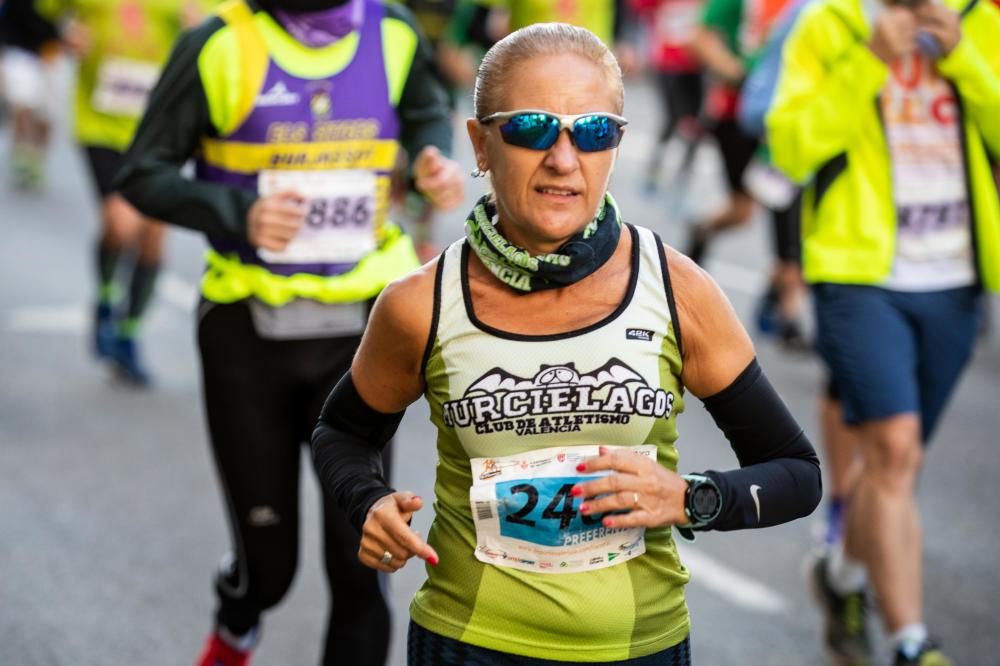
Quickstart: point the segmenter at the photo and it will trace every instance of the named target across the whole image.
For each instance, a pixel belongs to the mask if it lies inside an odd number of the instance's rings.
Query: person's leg
[[[101,271],[101,286],[98,292],[103,299],[109,294],[114,298],[119,288],[113,280],[124,272],[126,303],[124,309],[118,307],[117,298],[110,303],[102,300],[100,306],[111,309],[114,322],[114,346],[111,358],[120,377],[137,385],[147,385],[151,379],[140,359],[136,340],[141,318],[151,298],[159,267],[159,248],[162,244],[163,232],[162,225],[152,230],[150,223],[119,194],[113,192],[105,196],[102,207],[103,223],[99,249],[99,264]],[[117,158],[113,166],[109,163],[106,167],[111,174],[117,171]],[[144,249],[147,256],[155,255],[155,261],[143,260]],[[157,249],[154,253],[142,247],[145,243]]]
[[[130,245],[137,237],[140,230],[141,219],[125,201],[113,192],[112,183],[121,158],[121,154],[103,147],[84,147],[94,187],[100,202],[100,230],[96,250],[97,296],[96,300],[94,330],[94,349],[98,358],[114,360],[117,350],[117,320],[119,307],[125,296],[125,289],[121,283],[120,270]]]
[[[386,662],[391,634],[391,615],[384,589],[388,582],[384,575],[361,564],[358,555],[360,536],[335,501],[324,494],[322,518],[324,561],[331,599],[322,665],[355,664],[362,666],[383,666]],[[302,370],[310,376],[310,396],[304,405],[302,430],[305,440],[309,440],[323,404],[336,383],[349,368],[360,338],[351,337],[312,342],[311,364]],[[388,479],[391,466],[391,441],[383,453],[383,465]]]
[[[251,647],[252,638],[263,612],[279,603],[292,583],[297,564],[299,511],[298,502],[301,443],[297,414],[300,408],[294,384],[288,377],[289,356],[294,356],[294,343],[279,344],[258,338],[246,304],[210,305],[203,303],[199,326],[199,345],[202,362],[205,406],[214,457],[233,537],[232,555],[221,569],[216,586],[219,602],[216,618],[217,630],[232,646]]]
[[[140,360],[138,349],[138,338],[143,318],[152,299],[161,264],[166,229],[164,225],[140,216],[137,238],[133,241],[136,249],[134,262],[130,265],[131,271],[129,279],[127,308],[118,321],[115,362],[126,379],[141,385],[149,383],[149,374]]]
[[[844,545],[848,556],[865,564],[886,629],[891,633],[908,624],[922,621],[921,567],[922,539],[920,521],[914,493],[918,474],[923,459],[919,414],[910,412],[865,422],[861,427],[863,464],[861,473],[848,505]]]
[[[860,442],[857,428],[846,423],[844,411],[831,380],[829,386],[820,399],[820,424],[825,463],[824,468],[827,472],[825,486],[827,490],[827,522],[823,540],[826,547],[830,547],[842,540],[842,527],[848,499],[861,471]]]
[[[969,288],[914,294],[897,294],[897,299],[915,324],[918,334],[918,359],[917,374],[919,383],[921,426],[919,437],[925,448],[935,431],[941,415],[972,353],[979,323],[981,297],[978,288]],[[891,644],[897,655],[897,661],[904,663],[920,663],[917,656],[926,652],[936,652],[938,660],[945,659],[930,640],[923,616],[923,604],[916,607],[916,613],[901,614],[890,623],[888,616],[886,622]],[[919,569],[912,583],[918,595],[922,592],[923,582]]]
[[[650,147],[650,155],[648,159],[645,177],[644,188],[648,194],[654,192],[658,187],[666,147],[677,126],[679,117],[674,99],[677,94],[676,74],[670,72],[656,71],[653,75],[661,103],[660,107],[661,119],[660,130],[657,137],[657,141]]]
[[[868,663],[871,646],[865,618],[865,571],[871,580],[881,609],[893,616],[911,614],[915,602],[911,588],[904,585],[919,569],[920,536],[912,492],[920,462],[919,407],[916,372],[916,335],[907,315],[896,306],[890,292],[874,287],[826,284],[814,286],[818,336],[817,347],[830,370],[844,406],[846,423],[861,424],[862,471],[848,499],[843,548],[832,548],[814,577],[814,586],[821,590],[827,617],[827,642],[832,651],[852,663]]]
[[[730,197],[725,207],[713,216],[693,226],[686,254],[697,263],[701,263],[710,242],[717,234],[731,228],[745,224],[751,219],[755,203],[743,186],[743,174],[753,156],[757,146],[757,140],[746,136],[733,120],[719,121],[713,131],[723,158]]]

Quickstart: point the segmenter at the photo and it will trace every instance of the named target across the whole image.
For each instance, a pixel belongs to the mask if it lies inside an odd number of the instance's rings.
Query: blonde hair
[[[567,54],[577,55],[604,69],[610,83],[616,87],[615,94],[616,112],[621,113],[624,105],[624,88],[621,70],[615,57],[603,42],[588,30],[565,23],[536,23],[512,32],[494,45],[484,56],[478,70],[473,95],[475,116],[480,119],[492,113],[503,110],[498,108],[503,95],[507,75],[514,66],[537,57]]]

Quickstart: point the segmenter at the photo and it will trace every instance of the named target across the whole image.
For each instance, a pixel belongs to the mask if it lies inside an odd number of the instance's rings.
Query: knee
[[[238,561],[230,555],[224,558],[219,568],[216,579],[216,586],[221,596],[232,599],[241,599],[250,603],[256,612],[263,612],[279,604],[290,589],[296,572],[297,554],[293,552],[285,554],[271,554],[266,558],[252,557],[247,561]]]
[[[911,488],[923,461],[923,452],[918,430],[907,428],[889,428],[877,435],[871,443],[871,454],[866,462],[873,473],[879,476],[884,488],[901,490]]]
[[[118,247],[125,247],[134,245],[139,239],[142,229],[142,217],[124,198],[117,194],[112,194],[105,198],[102,207],[102,214],[104,222],[104,233],[108,241]]]

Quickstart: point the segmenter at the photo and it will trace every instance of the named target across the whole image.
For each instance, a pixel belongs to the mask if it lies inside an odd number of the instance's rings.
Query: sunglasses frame
[[[513,111],[492,113],[478,120],[481,124],[486,124],[496,120],[508,120],[520,115],[533,114],[538,114],[556,118],[560,124],[556,140],[558,142],[558,137],[564,130],[568,131],[572,142],[576,146],[573,136],[573,128],[576,122],[583,118],[597,116],[607,118],[618,124],[620,131],[628,124],[628,120],[620,115],[608,112],[592,112],[569,115],[555,113],[539,109],[522,109]],[[552,146],[547,148],[535,149],[523,147],[530,150],[549,150]],[[600,151],[582,151],[585,152],[604,152]],[[614,148],[603,149],[609,150]]]

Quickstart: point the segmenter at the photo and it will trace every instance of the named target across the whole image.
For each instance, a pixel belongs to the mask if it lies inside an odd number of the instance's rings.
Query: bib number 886
[[[305,222],[309,226],[316,229],[325,228],[362,227],[368,226],[372,218],[373,201],[368,197],[355,198],[351,197],[336,197],[332,198],[320,198],[310,200]]]

